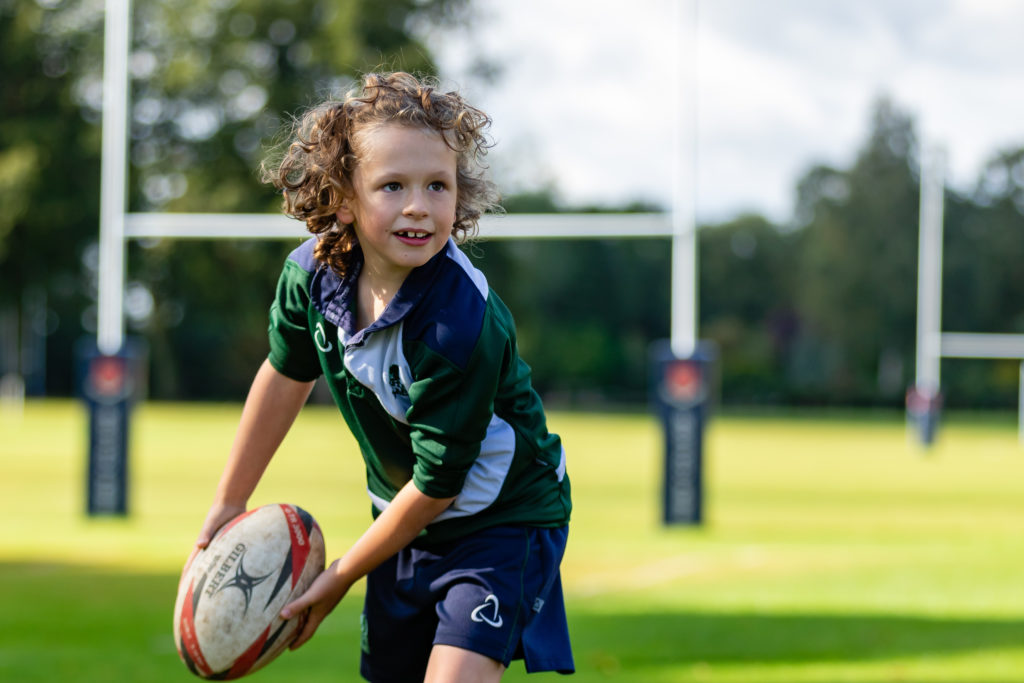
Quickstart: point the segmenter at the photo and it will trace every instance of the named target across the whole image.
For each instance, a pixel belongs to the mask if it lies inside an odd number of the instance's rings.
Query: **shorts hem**
[[[554,672],[564,675],[575,674],[575,666],[573,661],[568,662],[553,660],[544,660],[540,661],[532,660],[526,660],[524,657],[524,663],[527,674],[537,673]]]
[[[501,663],[507,667],[513,658],[508,649],[504,645],[496,644],[492,647],[486,643],[478,640],[467,639],[445,634],[438,634],[433,641],[433,645],[444,645],[459,648],[483,655]]]

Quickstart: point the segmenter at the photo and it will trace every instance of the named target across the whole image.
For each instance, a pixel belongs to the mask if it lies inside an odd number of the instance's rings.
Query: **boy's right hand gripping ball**
[[[300,619],[281,620],[279,613],[284,606],[304,593],[325,567],[325,547],[321,530],[311,515],[297,506],[285,504],[273,504],[257,508],[238,516],[219,531],[204,550],[199,551],[183,571],[174,612],[174,638],[180,657],[194,674],[205,679],[234,679],[257,670],[277,657],[295,638]]]

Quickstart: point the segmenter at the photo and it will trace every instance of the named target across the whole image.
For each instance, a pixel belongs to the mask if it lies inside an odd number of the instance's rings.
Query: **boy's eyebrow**
[[[380,179],[386,177],[404,178],[412,175],[409,171],[395,170],[384,168],[374,173],[371,177],[375,179]],[[450,178],[455,178],[457,175],[455,169],[442,168],[428,171],[423,175],[430,176],[438,176]],[[420,175],[418,172],[416,175]]]

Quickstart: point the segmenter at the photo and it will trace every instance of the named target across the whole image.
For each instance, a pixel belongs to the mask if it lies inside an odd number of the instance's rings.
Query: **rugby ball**
[[[179,656],[192,673],[204,679],[224,680],[237,678],[257,670],[277,657],[297,635],[298,618],[283,621],[278,614],[284,606],[301,595],[324,569],[325,547],[321,530],[311,515],[295,505],[272,504],[253,509],[235,518],[220,529],[206,548],[196,553],[183,571],[175,604],[173,630]]]

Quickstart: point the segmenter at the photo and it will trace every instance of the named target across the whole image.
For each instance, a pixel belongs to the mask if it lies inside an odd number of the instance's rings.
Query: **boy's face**
[[[364,275],[400,282],[414,268],[424,264],[444,247],[450,237],[455,220],[457,192],[456,181],[456,154],[436,131],[394,124],[387,124],[364,131],[358,138],[359,161],[352,175],[353,196],[345,201],[337,216],[342,223],[352,223],[364,254]]]

